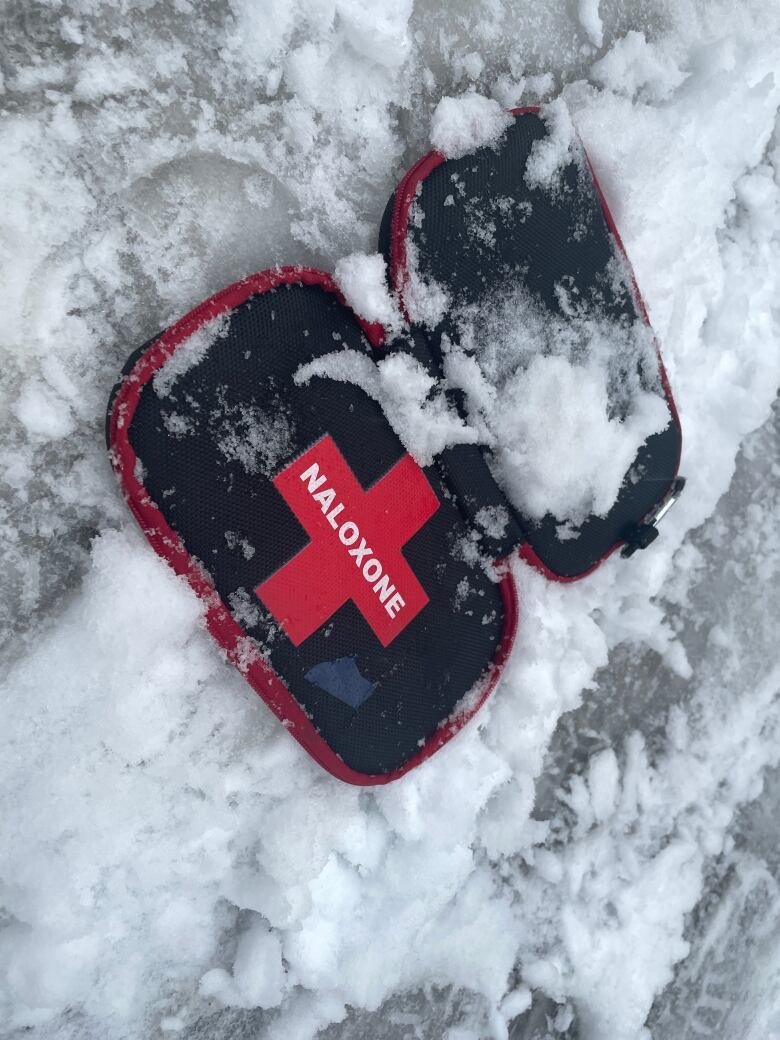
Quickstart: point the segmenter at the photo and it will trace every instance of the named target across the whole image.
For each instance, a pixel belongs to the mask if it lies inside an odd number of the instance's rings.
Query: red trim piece
[[[404,296],[408,280],[406,239],[409,212],[416,196],[419,185],[432,171],[446,161],[446,157],[438,151],[432,151],[424,156],[410,168],[402,179],[397,189],[391,222],[390,243],[390,272],[391,282],[405,320],[410,324],[410,319],[406,307]]]
[[[418,160],[405,174],[397,188],[391,223],[390,248],[390,273],[392,286],[405,319],[409,321],[404,298],[408,277],[406,244],[410,210],[422,182],[431,172],[447,160],[439,151],[431,151]],[[652,330],[647,308],[638,286],[632,266],[604,194],[584,145],[580,141],[607,225],[627,266],[636,306],[643,321]],[[613,544],[587,571],[571,576],[558,575],[547,567],[527,543],[519,549],[519,556],[551,580],[567,584],[589,575],[626,542],[620,541]],[[654,333],[654,342],[658,360],[662,384],[672,418],[680,434],[674,476],[679,472],[681,452],[681,424],[657,339]],[[525,106],[509,110],[514,117],[526,114],[540,114],[541,106]]]
[[[549,568],[534,551],[529,543],[524,543],[517,551],[520,559],[532,566],[549,580],[559,583],[572,583],[588,576],[600,567],[602,563],[618,549],[624,543],[616,543],[601,557],[585,571],[571,576],[558,575]]]
[[[280,267],[255,274],[229,286],[200,304],[167,330],[143,353],[121,384],[114,400],[109,421],[110,456],[125,500],[154,551],[187,581],[206,606],[206,627],[231,661],[299,743],[331,774],[348,783],[367,786],[389,783],[413,769],[451,739],[477,711],[493,690],[514,641],[518,614],[516,589],[507,568],[501,579],[501,592],[504,605],[504,625],[501,639],[477,700],[468,709],[442,723],[413,757],[391,773],[370,775],[351,769],[329,746],[319,734],[308,715],[223,604],[207,572],[196,558],[190,556],[178,534],[173,530],[139,479],[136,455],[129,441],[129,431],[143,388],[182,343],[205,322],[239,306],[254,294],[264,293],[284,284],[316,285],[336,296],[342,304],[347,305],[333,278],[321,271],[300,267]],[[354,316],[373,347],[379,346],[385,333],[381,326],[364,321]]]

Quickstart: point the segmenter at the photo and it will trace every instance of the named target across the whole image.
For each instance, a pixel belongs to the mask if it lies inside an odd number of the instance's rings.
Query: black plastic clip
[[[666,496],[654,512],[640,524],[634,525],[625,533],[624,538],[626,543],[621,552],[622,557],[629,558],[638,550],[647,548],[657,537],[659,533],[658,528],[659,523],[679,498],[685,486],[686,481],[684,477],[677,477],[673,482]]]

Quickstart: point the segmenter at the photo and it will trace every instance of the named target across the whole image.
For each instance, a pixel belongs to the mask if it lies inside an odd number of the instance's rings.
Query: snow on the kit
[[[292,438],[292,421],[285,406],[277,397],[274,411],[265,411],[253,404],[236,405],[230,402],[225,387],[220,387],[217,396],[217,406],[208,410],[201,407],[190,391],[178,393],[177,380],[204,361],[217,342],[226,337],[229,327],[229,314],[225,313],[204,322],[176,346],[152,378],[153,389],[162,402],[161,418],[166,430],[177,439],[205,433],[212,437],[225,460],[238,462],[248,474],[264,473],[268,477],[275,472],[281,459],[289,454]]]
[[[482,439],[492,447],[491,465],[510,501],[528,517],[540,519],[548,512],[561,521],[580,524],[588,514],[605,515],[614,503],[642,443],[669,424],[670,415],[661,389],[652,334],[640,319],[615,321],[581,308],[564,318],[550,315],[521,289],[504,291],[475,312],[467,308],[459,315],[457,342],[446,341],[444,370],[449,383],[466,391],[470,423],[485,431]]]
[[[448,445],[479,442],[491,446],[490,462],[506,495],[524,515],[537,520],[550,513],[564,525],[580,525],[590,513],[604,517],[612,506],[642,444],[672,421],[660,384],[653,336],[641,319],[616,321],[568,303],[559,290],[567,317],[554,317],[534,301],[522,286],[503,289],[483,307],[456,310],[457,342],[445,335],[444,379],[437,382],[410,354],[396,353],[376,364],[370,357],[348,350],[327,355],[301,367],[294,378],[301,384],[316,376],[354,383],[379,402],[402,443],[421,465],[427,465]],[[399,328],[399,317],[385,287],[382,257],[349,256],[344,281],[350,288],[354,308],[368,320],[385,320],[389,330]],[[423,300],[432,325],[441,318],[440,289],[420,285],[412,264],[412,310]],[[445,395],[453,387],[464,391],[469,408],[468,420],[460,417]],[[560,526],[561,538],[567,538],[570,527]],[[569,154],[564,150],[555,163]]]
[[[457,158],[482,147],[496,145],[512,121],[511,114],[495,100],[473,91],[457,97],[445,97],[440,100],[432,114],[430,139],[433,148],[449,158]]]
[[[547,132],[545,136],[534,142],[526,165],[524,177],[526,183],[530,188],[549,187],[554,185],[560,172],[578,152],[575,129],[566,102],[560,97],[541,107],[540,114],[545,121]]]
[[[377,363],[369,356],[349,348],[320,357],[299,367],[294,376],[296,384],[307,384],[316,377],[354,384],[382,405],[384,413],[402,443],[421,466],[430,465],[437,454],[449,445],[479,442],[479,433],[464,420],[447,400],[445,389],[412,355],[403,352],[393,353]]]
[[[217,340],[226,336],[229,326],[229,314],[222,314],[205,322],[176,346],[170,355],[152,377],[152,384],[157,395],[162,398],[169,397],[177,380],[192,368],[201,363]]]
[[[270,414],[255,405],[232,405],[223,401],[219,407],[204,417],[221,454],[229,461],[237,461],[248,474],[262,473],[270,477],[276,472],[281,461],[288,456],[293,442],[290,417],[280,403],[275,412]]]
[[[622,419],[610,418],[606,382],[599,364],[574,365],[565,358],[553,355],[535,357],[525,370],[515,375],[497,396],[493,419],[494,428],[502,430],[501,447],[497,454],[497,467],[508,496],[526,515],[540,519],[548,512],[561,521],[583,522],[588,515],[605,516],[615,502],[621,486],[634,461],[639,447],[653,434],[661,431],[670,423],[667,406],[659,395],[644,391],[636,395],[630,415]],[[582,460],[579,453],[571,451],[574,444],[588,447],[586,460]]]
[[[368,255],[356,253],[342,258],[337,263],[335,269],[335,279],[347,302],[360,317],[369,322],[379,323],[391,334],[399,332],[403,325],[403,319],[388,286],[386,265],[383,257],[379,254]]]
[[[245,0],[228,4],[10,9],[3,28],[13,59],[2,67],[7,114],[0,132],[3,309],[0,460],[1,620],[8,635],[0,684],[0,1032],[32,1027],[36,1037],[135,1038],[165,1033],[226,1035],[244,1027],[216,1017],[221,1007],[272,1009],[250,1027],[270,1037],[303,1039],[402,990],[454,985],[482,997],[461,1033],[501,1038],[534,991],[560,1001],[559,1028],[573,1016],[584,1039],[638,1040],[653,1000],[686,952],[686,918],[701,894],[707,860],[727,847],[734,810],[759,792],[763,768],[777,761],[777,674],[745,685],[738,646],[727,623],[710,641],[716,667],[695,676],[691,709],[675,709],[655,745],[636,735],[596,752],[584,733],[555,819],[536,818],[533,806],[552,733],[564,714],[602,695],[593,678],[621,641],[650,647],[680,674],[690,672],[663,597],[683,603],[701,562],[682,537],[711,515],[730,480],[739,444],[766,417],[780,381],[777,310],[780,263],[777,122],[778,16],[770,4],[654,5],[642,19],[595,2],[526,7],[479,2],[457,12],[446,5],[273,2],[262,16]],[[687,490],[652,550],[627,562],[612,561],[577,587],[555,585],[517,564],[522,624],[504,679],[477,719],[427,763],[387,789],[364,792],[339,783],[316,766],[219,654],[204,629],[199,602],[149,549],[120,502],[100,438],[109,390],[129,352],[216,290],[260,268],[291,262],[334,269],[339,258],[375,249],[377,223],[399,172],[425,150],[432,111],[462,88],[464,73],[480,92],[439,110],[439,147],[474,147],[500,131],[496,107],[561,97],[599,175],[651,312],[683,420]],[[426,375],[398,361],[385,380],[422,401]],[[752,551],[768,560],[772,521],[756,506],[744,537],[762,532]],[[357,307],[375,307],[377,262],[343,276],[369,293]],[[537,175],[552,178],[569,145],[561,131],[557,152],[537,155]]]
[[[587,317],[551,320],[521,292],[502,296],[498,307],[480,314],[478,322],[461,320],[461,341],[470,351],[449,343],[444,366],[445,379],[436,381],[410,353],[394,353],[377,364],[372,358],[349,349],[329,354],[301,366],[294,377],[297,383],[307,383],[315,376],[356,384],[379,403],[400,440],[420,465],[429,465],[445,447],[462,443],[482,443],[491,446],[490,462],[509,500],[526,516],[541,520],[548,512],[562,522],[580,525],[589,514],[604,516],[612,506],[642,444],[669,424],[670,415],[657,378],[649,380],[655,389],[645,389],[639,373],[642,364],[655,370],[653,338],[641,320],[629,326]],[[469,419],[461,417],[445,395],[452,387],[464,390],[469,406]],[[572,445],[586,446],[588,450],[572,451]]]
[[[406,243],[406,264],[405,279],[402,289],[403,300],[406,313],[411,322],[432,329],[439,324],[451,308],[452,302],[446,289],[431,276],[421,272],[417,245],[408,237]],[[419,208],[413,204],[410,210],[410,220],[415,221],[418,217]]]

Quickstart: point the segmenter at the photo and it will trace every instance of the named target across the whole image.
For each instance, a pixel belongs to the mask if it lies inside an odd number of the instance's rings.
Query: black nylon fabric
[[[606,223],[593,181],[583,162],[568,163],[555,190],[528,187],[525,181],[526,162],[534,144],[548,134],[543,119],[532,113],[519,114],[496,148],[485,147],[459,159],[450,159],[430,172],[421,185],[415,203],[417,219],[409,221],[408,239],[416,248],[419,272],[425,280],[432,279],[447,290],[454,305],[485,306],[501,287],[523,285],[552,317],[565,317],[557,287],[564,285],[576,293],[579,302],[615,321],[640,321],[625,277],[622,287],[615,277],[616,266],[625,271],[625,264]],[[592,516],[576,530],[576,536],[560,541],[557,532],[560,522],[549,514],[540,521],[517,516],[527,541],[543,563],[559,576],[574,577],[590,569],[666,496],[676,472],[681,434],[671,415],[667,428],[647,440],[626,476],[617,501],[605,517]],[[441,364],[443,335],[457,340],[458,333],[449,316],[434,329],[424,331],[432,357]],[[380,231],[380,247],[389,261],[393,197],[385,210]],[[648,387],[662,393],[657,362],[642,373]],[[483,236],[474,231],[489,227],[492,234]],[[545,418],[552,425],[558,419],[554,413]]]
[[[401,550],[431,601],[385,650],[357,608],[350,601],[299,647],[292,644],[252,591],[309,543],[308,536],[270,479],[324,435],[330,434],[364,489],[374,484],[404,455],[404,449],[376,403],[355,386],[319,377],[300,387],[291,378],[300,364],[344,346],[371,355],[371,350],[351,312],[319,287],[297,284],[252,297],[231,313],[227,333],[214,341],[204,358],[175,380],[164,396],[150,382],[144,389],[130,427],[130,441],[145,470],[144,486],[191,553],[205,565],[222,600],[242,626],[268,653],[269,661],[332,749],[352,768],[364,774],[386,773],[404,764],[488,670],[502,636],[503,611],[500,587],[488,578],[479,562],[468,564],[459,548],[473,543],[473,534],[437,465],[424,471],[440,503],[438,511]],[[359,671],[377,689],[356,710],[304,677],[314,666],[353,656]],[[266,431],[255,443],[262,446],[259,469],[247,471],[246,454],[228,458],[220,447],[231,427],[241,443],[251,441],[248,417]]]

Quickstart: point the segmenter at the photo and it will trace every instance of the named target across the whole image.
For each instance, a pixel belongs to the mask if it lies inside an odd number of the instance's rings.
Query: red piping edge
[[[404,296],[408,278],[406,242],[410,210],[422,181],[447,160],[443,153],[434,150],[421,157],[405,174],[397,187],[391,222],[390,245],[390,275],[392,287],[404,317],[409,322]],[[662,384],[672,418],[678,430],[678,449],[674,475],[678,473],[681,459],[682,431],[678,413],[662,357],[659,342],[652,328],[647,308],[638,286],[632,265],[584,144],[580,141],[607,225],[626,264],[637,310],[648,328],[652,331]],[[527,542],[518,551],[519,556],[550,580],[562,583],[570,583],[590,575],[610,556],[626,542],[618,540],[594,564],[579,574],[569,576],[559,575],[546,566]],[[526,106],[509,109],[511,115],[540,114],[541,106]]]
[[[477,711],[495,688],[514,641],[518,618],[517,592],[508,567],[501,576],[500,586],[504,610],[504,625],[501,638],[475,702],[466,710],[444,721],[409,760],[388,774],[364,774],[351,768],[329,747],[299,703],[226,608],[201,563],[189,555],[183,543],[145,489],[137,471],[137,457],[129,441],[129,429],[144,386],[185,340],[201,325],[246,301],[251,295],[267,292],[281,285],[300,283],[317,286],[335,295],[343,305],[348,306],[332,277],[323,272],[304,267],[281,267],[251,275],[205,300],[163,333],[139,358],[118,389],[109,417],[109,440],[111,461],[124,496],[143,533],[156,553],[168,562],[177,575],[183,576],[206,606],[205,625],[231,661],[288,730],[319,764],[341,781],[366,786],[385,784],[398,778],[423,762],[455,735]],[[378,347],[384,336],[383,326],[355,317],[373,347]]]

